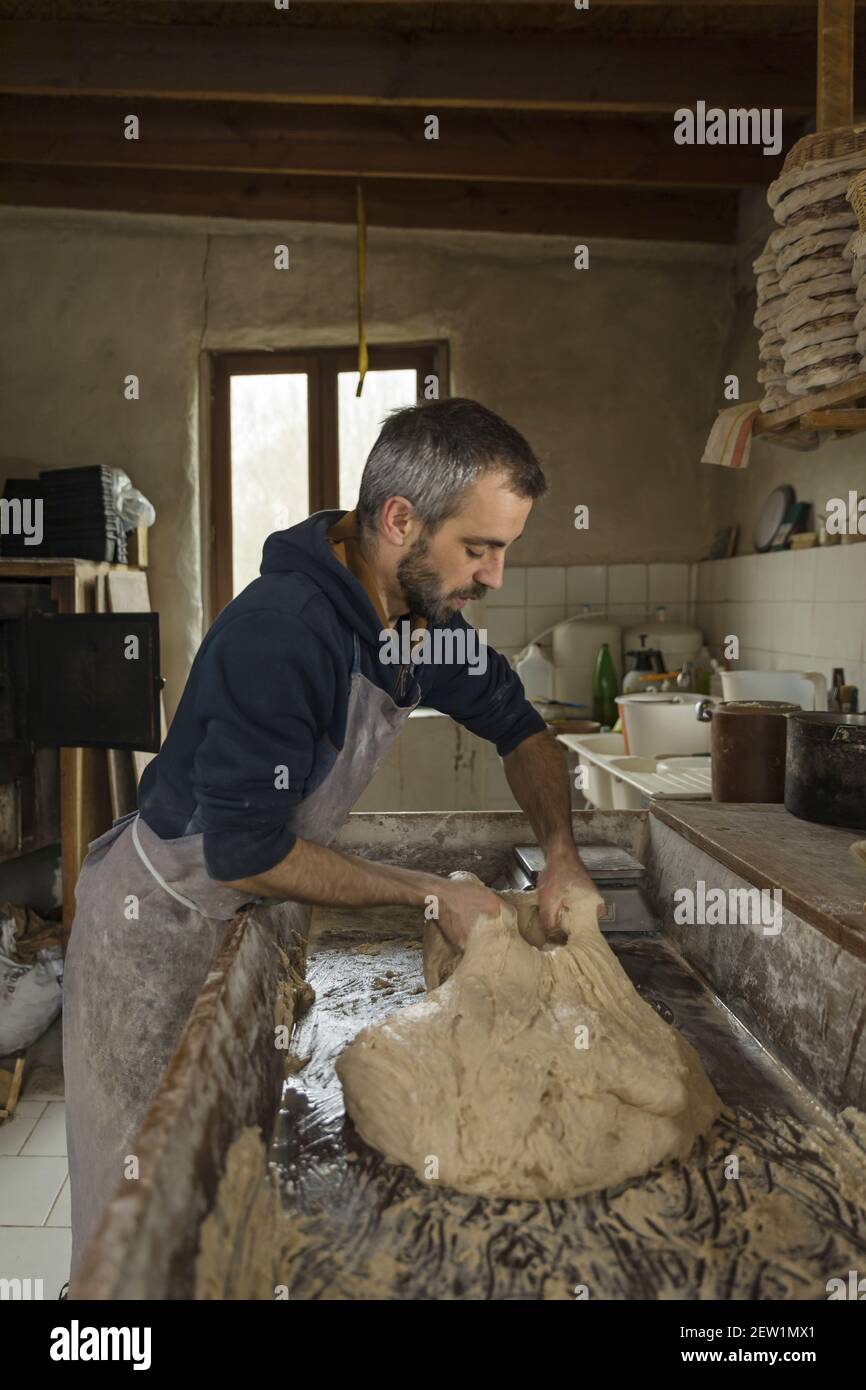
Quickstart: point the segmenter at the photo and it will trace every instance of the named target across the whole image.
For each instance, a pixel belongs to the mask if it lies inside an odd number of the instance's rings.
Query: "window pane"
[[[377,437],[384,419],[392,409],[417,403],[416,370],[410,369],[368,371],[365,376],[362,397],[356,397],[358,372],[339,372],[338,379],[339,506],[346,509],[354,508],[358,495],[360,481],[366,459]]]
[[[298,523],[309,515],[308,404],[307,373],[232,375],[231,380],[231,482],[232,486],[234,594],[238,593],[259,575],[263,542],[270,533]]]

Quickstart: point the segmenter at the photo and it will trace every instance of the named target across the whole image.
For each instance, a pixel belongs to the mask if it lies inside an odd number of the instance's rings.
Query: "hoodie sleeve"
[[[289,812],[315,788],[308,783],[314,766],[323,767],[315,752],[328,727],[334,704],[337,676],[335,655],[302,619],[262,610],[240,616],[221,630],[201,653],[204,665],[198,685],[196,713],[205,733],[196,751],[192,771],[197,827],[203,834],[204,857],[208,873],[217,880],[236,880],[265,872],[283,859],[298,838],[285,826]]]
[[[421,704],[449,715],[470,731],[494,743],[500,756],[505,757],[528,737],[546,729],[546,724],[527,699],[521,681],[504,656],[482,643],[460,614],[455,614],[448,628],[456,637],[461,630],[471,634],[468,653],[476,659],[470,661],[442,660],[433,664],[433,682]]]

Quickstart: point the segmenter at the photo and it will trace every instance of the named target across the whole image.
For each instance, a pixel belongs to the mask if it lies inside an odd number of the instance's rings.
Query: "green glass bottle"
[[[619,690],[616,672],[608,644],[604,642],[598,650],[592,689],[592,718],[610,729],[615,724],[618,716],[618,709],[615,700]]]

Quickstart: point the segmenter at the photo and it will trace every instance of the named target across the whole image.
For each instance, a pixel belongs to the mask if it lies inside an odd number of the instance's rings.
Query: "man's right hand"
[[[469,879],[453,878],[441,878],[432,891],[438,899],[438,925],[452,946],[463,951],[470,931],[479,915],[498,916],[503,908],[502,900],[490,889]]]

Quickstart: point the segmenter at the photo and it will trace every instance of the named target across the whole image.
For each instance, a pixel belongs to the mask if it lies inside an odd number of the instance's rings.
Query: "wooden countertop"
[[[810,823],[791,815],[783,805],[666,801],[652,801],[649,813],[756,887],[783,890],[783,905],[849,952],[866,960],[866,872],[849,853],[850,845],[866,838],[866,832]]]

